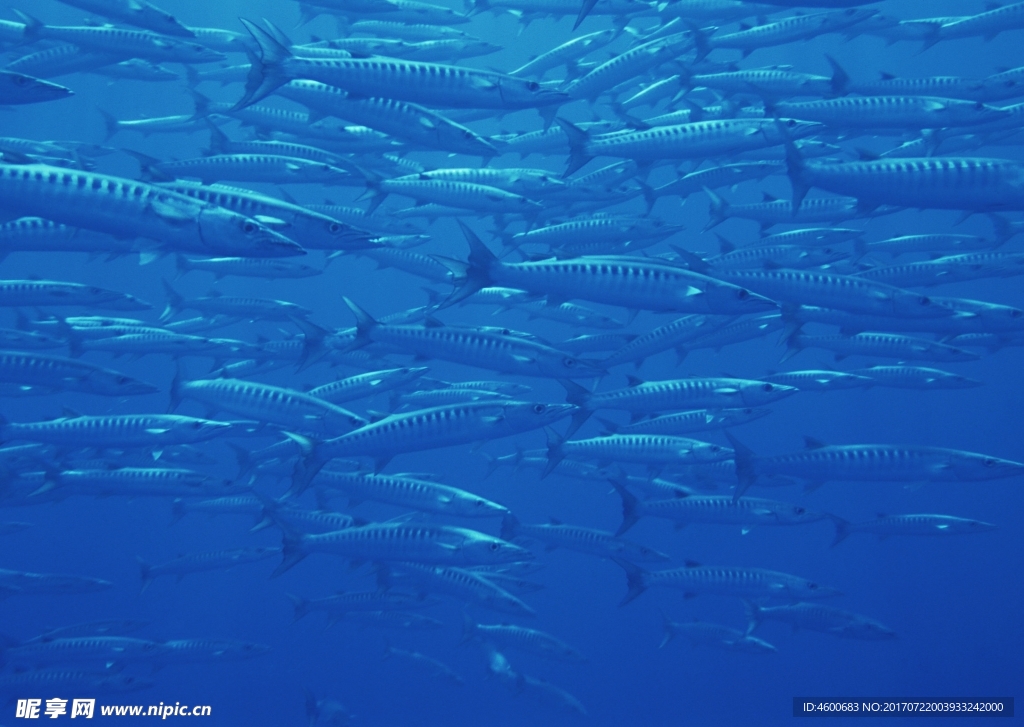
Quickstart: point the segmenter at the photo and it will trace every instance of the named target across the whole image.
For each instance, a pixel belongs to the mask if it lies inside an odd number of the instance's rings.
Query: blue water
[[[762,567],[810,578],[844,592],[828,604],[864,614],[898,632],[896,641],[855,641],[766,622],[756,634],[778,647],[778,654],[758,655],[691,646],[682,637],[661,650],[661,608],[678,622],[696,618],[744,629],[740,600],[657,588],[620,609],[626,579],[615,564],[575,552],[538,552],[546,568],[528,577],[546,588],[522,596],[539,614],[524,624],[555,635],[587,654],[586,664],[561,664],[509,652],[514,669],[550,681],[581,700],[593,725],[788,725],[794,697],[1014,697],[1024,675],[1022,504],[1019,479],[974,483],[830,483],[816,491],[755,489],[753,493],[862,521],[882,513],[942,513],[996,523],[994,533],[945,538],[855,536],[834,549],[829,522],[787,528],[692,525],[677,533],[666,520],[643,519],[627,536],[683,562]],[[159,578],[140,596],[137,556],[158,564],[186,552],[281,544],[276,528],[249,535],[247,517],[190,515],[172,526],[168,498],[73,498],[58,503],[2,510],[0,519],[31,521],[35,527],[3,539],[0,568],[85,575],[113,581],[112,590],[76,596],[17,596],[0,603],[0,630],[19,640],[57,626],[108,618],[145,619],[151,624],[135,636],[157,640],[202,637],[251,641],[271,646],[268,656],[246,661],[168,667],[151,676],[157,686],[142,693],[101,696],[105,704],[208,703],[216,725],[303,725],[304,689],[345,703],[355,725],[559,725],[584,719],[516,694],[488,675],[479,648],[459,644],[463,605],[450,599],[424,612],[445,622],[443,631],[387,633],[342,622],[325,631],[323,613],[293,623],[288,593],[314,597],[376,587],[369,569],[316,553],[276,580],[269,561],[175,579]],[[1024,461],[1022,349],[1009,347],[976,362],[936,366],[984,381],[983,388],[928,392],[878,388],[801,394],[771,405],[772,415],[734,431],[756,453],[797,451],[806,434],[835,445],[874,442],[943,446]],[[467,446],[399,456],[387,472],[435,472],[439,480],[504,504],[523,522],[561,521],[613,531],[619,526],[620,501],[603,482],[589,483],[503,468],[486,478],[486,458]],[[983,76],[1020,63],[1020,30],[986,43],[978,38],[948,41],[920,54],[913,43],[886,46],[880,38],[830,36],[755,52],[741,67],[791,64],[798,71],[827,74],[829,52],[857,79],[878,74]],[[352,325],[342,294],[379,316],[423,305],[422,280],[345,255],[312,280],[257,281],[192,273],[173,283],[186,298],[219,292],[289,300],[314,310],[313,320],[330,329]],[[191,112],[190,99],[182,84],[150,84],[78,74],[57,80],[76,91],[71,99],[0,112],[0,136],[103,142],[101,108],[123,119]],[[164,302],[159,279],[175,275],[171,257],[140,267],[136,255],[106,262],[77,254],[15,253],[1,262],[3,279],[38,277],[99,285],[139,296],[157,307],[142,316],[154,321]],[[165,411],[174,362],[159,354],[132,361],[89,353],[85,359],[161,385],[162,393],[120,400],[77,394],[2,400],[4,418],[25,422],[59,416],[65,408],[87,414]],[[645,379],[727,375],[755,378],[773,370],[833,366],[824,351],[808,350],[780,367],[777,336],[712,350],[694,351],[678,366],[671,351],[649,359],[639,373]],[[571,37],[572,18],[537,20],[519,34],[515,18],[484,13],[460,28],[506,48],[465,65],[509,69]],[[298,42],[336,35],[327,16],[298,29],[295,3],[161,0],[184,23],[243,31],[237,17],[270,18]],[[929,231],[989,235],[989,221],[978,215],[958,225],[958,212],[910,211],[860,222],[870,240]],[[474,306],[445,311],[445,323],[508,325],[558,342],[582,332],[564,325]],[[697,194],[680,207],[677,198],[660,200],[653,214],[688,230],[669,241],[692,250],[713,251],[715,240],[699,234],[707,219],[705,199]],[[142,136],[124,131],[109,144],[167,159],[195,157],[205,147],[206,133]],[[937,293],[1024,307],[1018,278],[949,285]],[[878,5],[885,14],[908,18],[980,12],[983,3],[888,0]],[[261,381],[302,389],[358,372],[319,364],[298,373],[286,368],[258,377]],[[387,643],[441,660],[466,679],[460,688],[383,654]],[[466,247],[453,219],[430,225],[431,242],[420,251],[463,258]],[[83,12],[48,0],[3,4],[4,19],[16,5],[53,24],[80,22]],[[733,202],[758,201],[763,190],[787,198],[789,183],[781,175],[723,192]],[[359,190],[293,185],[288,191],[302,203],[351,202]],[[538,128],[534,111],[470,124],[481,135]],[[501,455],[545,445],[542,431],[485,444],[480,452]],[[258,335],[280,339],[282,325],[265,322],[232,326],[217,335],[255,341]],[[495,377],[486,371],[431,360],[430,376],[453,381]],[[738,245],[757,238],[756,224],[732,219],[716,230]],[[135,177],[137,162],[120,154],[99,158],[100,172]],[[202,445],[219,460],[211,474],[234,476],[234,457],[223,443]],[[351,512],[371,521],[400,516],[397,508],[365,502]],[[554,382],[524,378],[541,401],[561,401],[565,392]],[[430,168],[478,162],[416,151],[410,156]],[[628,330],[641,333],[676,317],[641,312]],[[564,158],[533,156],[523,164],[562,172]],[[976,154],[1021,159],[1020,147],[1000,146]],[[209,359],[191,358],[185,368],[195,378],[209,371]],[[241,88],[202,89],[217,100],[236,100]],[[382,397],[352,404],[361,413],[388,407]],[[468,612],[485,624],[510,618],[471,607]],[[626,366],[601,381],[602,389],[623,386]],[[580,102],[567,108],[565,117],[585,122],[590,113]],[[890,139],[852,141],[847,148],[896,146]],[[608,27],[606,16],[593,16],[579,32]],[[497,521],[457,522],[497,534]],[[204,409],[187,402],[178,412],[203,417]],[[850,368],[883,362],[856,358],[839,365]],[[13,312],[4,311],[0,325],[14,326]],[[697,435],[725,445],[721,432]],[[598,434],[593,419],[578,436]],[[304,262],[319,265],[321,253],[313,251]],[[739,58],[733,51],[716,51],[716,58]],[[5,705],[3,723],[18,722]],[[507,155],[495,165],[519,165]],[[622,209],[640,214],[636,200]]]

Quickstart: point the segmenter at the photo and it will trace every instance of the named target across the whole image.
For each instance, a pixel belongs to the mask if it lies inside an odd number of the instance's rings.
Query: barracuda
[[[313,249],[358,249],[370,246],[371,235],[322,212],[252,191],[218,185],[210,187],[188,182],[175,182],[158,185],[163,189],[258,220],[270,227],[281,229],[303,246]]]
[[[103,288],[75,283],[44,280],[0,280],[0,306],[17,307],[79,306],[115,310],[144,310],[152,308],[150,304],[140,300],[131,295],[109,290]]]
[[[771,413],[769,409],[747,407],[740,408],[702,409],[680,412],[651,418],[624,425],[601,420],[609,432],[619,434],[636,434],[679,435],[725,428],[739,425],[753,421]],[[793,381],[770,381],[784,385],[793,385]]]
[[[858,523],[853,523],[838,517],[832,516],[836,529],[836,534],[832,546],[837,545],[852,534],[860,533],[877,535],[881,539],[894,535],[929,536],[941,536],[987,532],[997,529],[996,525],[981,521],[945,515],[927,514],[885,515],[880,513],[876,519]]]
[[[747,533],[751,527],[759,525],[797,525],[820,521],[829,517],[823,513],[811,511],[801,506],[776,501],[746,497],[735,500],[730,496],[692,495],[674,497],[667,499],[639,500],[628,491],[621,480],[612,481],[622,500],[622,523],[615,535],[624,534],[643,517],[652,517],[671,520],[677,530],[691,523],[741,525]]]
[[[142,58],[156,62],[193,63],[204,63],[225,60],[225,55],[193,42],[180,40],[148,31],[102,26],[47,26],[40,21],[20,11],[14,10],[25,24],[24,37],[33,40],[57,40],[125,58]]]
[[[154,579],[161,576],[174,575],[179,582],[186,574],[214,570],[225,570],[241,564],[257,562],[282,553],[281,548],[271,547],[254,547],[185,554],[160,565],[151,565],[137,557],[140,570],[141,586],[140,594],[145,591]]]
[[[693,35],[689,31],[652,40],[615,55],[609,60],[599,65],[585,75],[566,86],[565,91],[571,99],[588,99],[592,100],[622,83],[666,63],[674,60],[693,47]]]
[[[233,424],[176,415],[142,414],[64,417],[48,421],[25,423],[10,423],[5,421],[0,424],[0,436],[4,441],[21,440],[49,443],[62,447],[98,447],[103,448],[133,446],[157,446],[205,441],[225,434],[234,429]]]
[[[367,97],[354,95],[343,89],[314,81],[300,79],[291,81],[276,90],[276,94],[306,106],[311,110],[310,120],[315,121],[322,116],[331,116],[374,129],[398,139],[428,148],[487,157],[494,156],[498,152],[491,143],[468,128],[420,105],[395,99]]]
[[[399,562],[379,574],[379,579],[389,586],[395,581],[404,586],[408,585],[423,594],[442,594],[452,596],[464,602],[478,605],[491,610],[518,616],[535,616],[537,612],[517,597],[488,579],[493,574],[476,572],[462,568]]]
[[[404,101],[459,108],[522,109],[552,107],[569,99],[565,93],[545,88],[533,81],[524,81],[505,74],[473,70],[456,66],[397,60],[388,58],[308,59],[295,56],[262,28],[242,20],[260,47],[260,58],[252,57],[252,71],[247,82],[246,93],[236,108],[243,108],[263,98],[294,78],[305,78],[344,88],[351,93],[370,96],[384,92],[386,97]]]
[[[542,631],[509,624],[479,624],[466,615],[464,616],[462,641],[478,640],[488,642],[502,649],[513,649],[552,660],[571,663],[583,663],[588,661],[583,654],[563,641]]]
[[[787,476],[803,480],[814,488],[828,481],[905,482],[972,482],[999,479],[1024,475],[1024,464],[970,452],[929,446],[872,444],[829,446],[807,437],[808,449],[793,454],[759,457],[730,434],[726,434],[736,451],[737,497],[761,476]]]
[[[0,105],[12,105],[37,103],[50,101],[68,97],[74,94],[71,90],[63,86],[24,74],[4,70],[0,72]]]
[[[209,497],[219,489],[223,491],[230,481],[218,480],[196,471],[176,468],[150,468],[123,467],[115,469],[67,469],[47,475],[43,490],[53,489],[54,496],[81,495],[99,497],[121,496],[131,498],[143,496],[167,497]]]
[[[727,34],[717,34],[697,41],[698,47],[705,54],[712,49],[729,48],[742,50],[745,56],[758,49],[816,37],[824,34],[844,31],[873,17],[878,12],[872,9],[848,8],[844,10],[791,16],[778,21]]]
[[[702,593],[744,598],[779,598],[788,600],[831,597],[841,595],[837,590],[797,576],[765,569],[723,566],[704,566],[689,560],[685,568],[657,571],[646,571],[631,563],[617,560],[618,564],[626,571],[628,592],[620,603],[622,607],[636,598],[649,588],[654,586],[669,587],[682,590],[687,597],[693,597]]]
[[[676,266],[648,262],[633,258],[611,257],[592,257],[511,264],[501,263],[464,223],[462,228],[470,247],[469,261],[465,264],[449,261],[464,280],[444,305],[450,305],[485,287],[504,286],[546,295],[549,302],[557,303],[572,298],[638,309],[668,312],[717,313],[751,313],[773,309],[775,304],[740,287],[713,279]]]
[[[596,366],[541,343],[529,340],[506,329],[492,331],[430,324],[422,326],[382,325],[345,297],[345,302],[356,316],[357,324],[356,336],[351,348],[377,343],[404,353],[413,353],[420,357],[441,359],[492,370],[531,376],[558,378],[588,377],[596,375],[602,370]]]
[[[606,368],[630,362],[638,369],[649,356],[672,349],[676,350],[680,360],[687,354],[685,345],[690,341],[695,340],[709,331],[713,331],[735,320],[735,316],[719,316],[689,315],[637,336],[617,349],[613,354],[602,362]]]
[[[513,76],[529,76],[542,77],[546,71],[561,65],[570,63],[610,43],[617,35],[616,31],[609,29],[595,32],[574,38],[550,50],[540,54],[521,66],[508,73]]]
[[[657,127],[639,131],[625,131],[595,136],[564,120],[558,119],[569,140],[570,156],[565,176],[573,173],[598,156],[623,157],[650,164],[664,160],[689,159],[702,159],[783,144],[785,140],[805,137],[818,133],[824,126],[817,122],[784,118],[780,119],[723,119]]]
[[[336,404],[359,399],[403,387],[417,380],[429,370],[425,367],[403,367],[374,371],[349,377],[311,389],[307,393],[311,396]]]
[[[498,402],[483,401],[431,408],[389,416],[346,435],[319,443],[304,442],[303,462],[296,470],[293,486],[297,491],[303,490],[314,475],[332,458],[354,456],[373,458],[378,473],[393,457],[401,453],[438,448],[503,437],[541,428],[570,415],[575,408],[570,405],[557,405],[516,401]]]
[[[948,389],[971,388],[982,386],[983,382],[960,375],[932,368],[913,366],[893,365],[891,366],[877,366],[854,370],[850,373],[871,378],[873,385],[886,387],[917,389]]]
[[[249,257],[272,257],[296,255],[304,252],[297,244],[253,219],[204,201],[198,201],[172,191],[144,183],[112,176],[39,165],[0,165],[0,193],[6,205],[16,206],[20,214],[43,216],[55,222],[111,234],[120,238],[142,237],[160,242],[177,251],[238,255]]]
[[[934,304],[928,296],[858,277],[840,275],[810,270],[715,270],[715,276],[738,286],[742,285],[759,294],[781,301],[798,305],[813,305],[860,313],[899,317],[939,318],[952,315],[953,311],[948,308]]]
[[[301,432],[312,432],[329,437],[345,433],[365,425],[365,419],[332,403],[311,395],[286,388],[255,382],[224,378],[202,380],[182,381],[179,374],[172,383],[170,396],[172,410],[183,399],[196,400],[216,411],[220,410],[289,428],[294,428]]]
[[[510,513],[502,521],[501,537],[506,540],[526,539],[542,542],[548,549],[561,548],[605,558],[619,558],[639,562],[663,562],[670,560],[668,556],[654,549],[619,538],[610,533],[593,529],[564,524],[558,521],[540,525],[522,524]]]
[[[121,636],[90,636],[92,637],[62,638],[36,643],[28,643],[4,648],[0,653],[0,657],[5,663],[27,668],[58,664],[92,663],[123,667],[127,663],[149,659],[159,655],[164,648],[157,642]]]
[[[542,474],[542,479],[565,458],[581,460],[597,460],[599,466],[605,466],[615,462],[643,464],[656,473],[667,467],[719,461],[732,458],[732,450],[719,445],[679,436],[640,434],[614,434],[590,439],[566,441],[549,431],[548,446],[548,466]]]
[[[157,392],[159,388],[113,370],[76,360],[55,356],[14,351],[0,351],[0,381],[26,386],[38,386],[45,389],[61,391],[77,391],[108,396],[119,396],[149,394]]]
[[[781,116],[804,119],[846,129],[855,128],[881,129],[894,128],[929,129],[976,125],[1000,120],[1009,116],[1009,112],[979,102],[924,96],[864,96],[804,102],[785,102],[776,104],[773,110]]]
[[[745,181],[762,179],[767,176],[784,171],[784,165],[773,161],[754,161],[737,163],[713,167],[692,172],[655,189],[654,193],[656,197],[677,195],[685,200],[689,196],[702,190],[733,186]]]
[[[703,406],[712,407],[760,406],[784,398],[797,392],[795,387],[761,381],[722,377],[691,378],[645,382],[635,377],[629,377],[630,387],[593,393],[570,381],[561,381],[567,392],[566,400],[578,408],[569,431],[574,432],[595,411],[601,409],[616,409],[630,412],[636,416],[673,409],[684,409]]]
[[[850,335],[839,334],[825,335],[806,335],[796,331],[786,339],[787,351],[782,360],[787,360],[806,348],[821,348],[832,351],[836,354],[837,360],[853,355],[893,358],[903,360],[919,360],[939,362],[959,362],[979,360],[980,355],[958,347],[929,340],[896,334],[866,332]]]
[[[447,526],[383,523],[354,527],[339,531],[314,535],[302,535],[284,532],[282,562],[271,577],[276,577],[292,567],[312,552],[325,553],[356,560],[391,561],[409,561],[417,563],[445,565],[473,565],[522,561],[533,558],[529,551],[497,538],[469,529]]]
[[[194,38],[195,34],[170,14],[145,0],[60,0],[63,4],[72,6],[88,12],[119,20],[134,26],[150,30],[160,34],[179,37]]]
[[[366,500],[381,502],[415,510],[440,514],[475,518],[500,516],[508,512],[507,508],[461,489],[409,476],[393,475],[374,475],[364,472],[321,471],[313,481],[311,485],[333,490],[349,498],[351,506]]]

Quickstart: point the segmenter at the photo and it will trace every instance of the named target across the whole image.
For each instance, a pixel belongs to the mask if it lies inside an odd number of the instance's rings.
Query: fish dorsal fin
[[[432,316],[428,316],[428,317],[424,319],[424,326],[428,328],[439,328],[444,327],[445,324]]]
[[[764,191],[762,197],[764,202],[774,202],[778,200],[778,198]]]
[[[890,81],[896,78],[895,74],[889,73],[881,70],[880,75],[881,80],[886,81]]]
[[[824,442],[813,437],[805,436],[804,438],[806,449],[818,449],[823,448],[827,446]]]
[[[701,567],[701,563],[697,561],[686,559],[684,562],[686,568],[694,568]]]
[[[638,377],[630,375],[627,375],[628,385],[630,387],[634,387],[639,386],[645,383],[644,380]]]
[[[876,514],[878,519],[883,519],[889,516],[886,513],[882,512],[877,512]]]
[[[552,517],[550,518],[549,519],[549,524],[552,525],[558,526],[563,525],[563,523],[560,519]]]

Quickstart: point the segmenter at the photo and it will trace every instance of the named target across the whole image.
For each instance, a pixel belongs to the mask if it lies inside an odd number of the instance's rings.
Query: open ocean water
[[[92,366],[44,373],[11,358],[0,361],[0,522],[0,548],[1,724],[21,724],[36,702],[43,721],[49,700],[96,699],[95,720],[145,725],[160,717],[105,716],[102,705],[210,705],[209,717],[166,716],[214,725],[791,725],[794,699],[989,701],[1016,696],[1024,675],[1022,443],[1024,299],[1021,289],[1024,177],[1020,125],[1024,70],[985,80],[1023,64],[1024,3],[1006,5],[1001,16],[979,0],[783,3],[600,0],[575,31],[576,3],[505,0],[436,6],[396,0],[158,1],[170,41],[126,23],[145,2],[2,2],[0,321],[4,348]],[[61,181],[52,174],[107,175],[148,184],[221,183],[295,204],[374,208],[372,225],[320,206],[313,224],[336,224],[336,251],[269,204],[231,213],[232,231],[249,224],[296,244],[266,251],[196,223],[218,203],[113,204],[102,179]],[[630,434],[581,451],[562,444],[569,416],[501,429],[535,404],[562,405],[567,377],[593,393],[626,388],[632,378],[707,384],[710,392],[690,406],[669,392],[594,413],[567,441],[590,440],[626,423],[689,410],[707,410],[703,426]],[[324,80],[356,106],[375,98],[418,105],[369,118],[330,110],[283,119],[253,109],[310,110],[261,81]],[[687,315],[712,331],[762,315],[764,328],[704,345],[697,335],[604,365],[626,343]],[[430,505],[391,489],[374,471],[482,496],[510,513],[466,518],[439,492]],[[370,539],[318,550],[314,510],[348,513],[350,527],[393,534],[397,550],[381,553]],[[320,407],[303,392],[346,377],[405,366],[427,369]],[[123,414],[168,414],[171,391],[183,393],[173,414],[235,424],[199,442],[161,418],[127,441]],[[679,522],[647,514],[620,537],[668,556],[657,563],[616,547],[624,504],[611,479],[641,501],[655,500]],[[849,207],[813,219],[741,206],[792,196],[791,179],[810,188],[803,212],[818,198],[849,196]],[[698,585],[652,586],[626,605],[626,573],[723,566]],[[739,261],[720,255],[720,239],[749,251],[764,235],[819,227],[819,231]],[[888,385],[875,366],[926,367],[955,375],[913,388]],[[187,262],[228,257],[283,263],[254,275],[212,273]],[[295,619],[294,599],[322,599],[341,592],[380,600],[383,606],[335,605]],[[258,142],[209,172],[211,126],[232,142]],[[153,385],[140,394],[97,390],[98,367]],[[759,379],[778,372],[818,370],[793,391],[763,392]],[[595,37],[538,72],[517,68],[585,33]],[[460,222],[498,256],[480,281]],[[905,337],[843,353],[834,341],[867,331]],[[665,187],[693,171],[748,163],[683,191]],[[448,188],[421,173],[484,168],[510,171],[483,180],[466,171]],[[732,496],[740,480],[769,503],[739,516]],[[548,542],[525,534],[551,520],[604,532],[601,537],[548,528]],[[482,154],[455,143],[456,133],[423,134],[438,118],[467,132]],[[771,410],[727,429],[711,424],[722,410]],[[162,470],[172,487],[114,475],[127,467]],[[435,431],[460,410],[472,423],[439,446]],[[37,216],[69,228],[33,236],[13,220]],[[47,280],[100,287],[149,304],[75,290],[59,292]],[[774,24],[813,13],[832,14],[785,37]],[[571,221],[584,223],[554,239],[510,236]],[[810,465],[804,440],[842,449],[823,465]],[[410,312],[358,330],[344,296],[375,319]],[[409,422],[352,444],[350,432],[395,420]],[[323,463],[362,487],[355,495],[313,468]],[[896,257],[876,242],[929,234]],[[551,126],[551,140],[536,153],[519,136]],[[437,85],[446,63],[479,72]],[[307,557],[271,578],[282,559],[281,545]],[[91,440],[70,425],[80,416],[121,418],[94,421]],[[123,121],[180,117],[142,133]],[[945,158],[969,160],[944,176],[927,166]],[[523,289],[471,297],[473,283]],[[187,382],[221,378],[222,389],[190,392]],[[151,330],[190,319],[169,343]],[[731,119],[723,141],[708,141],[716,119]],[[609,344],[565,342],[595,334],[618,334]],[[27,55],[64,48],[62,65]],[[103,580],[56,583],[28,572]],[[807,122],[792,137],[772,117]],[[832,546],[843,520],[863,527]],[[580,169],[565,177],[570,135]],[[140,562],[158,569],[141,594]],[[869,182],[834,172],[859,163]],[[208,501],[226,495],[249,499],[234,508]],[[196,42],[214,55],[185,64]],[[681,275],[641,300],[660,275]],[[285,41],[294,55],[267,70]],[[713,230],[708,203],[727,205]],[[365,44],[296,45],[357,37]],[[365,64],[394,55],[390,73]],[[943,309],[926,315],[891,299]],[[474,585],[449,586],[453,567]],[[879,516],[930,515],[918,524]],[[601,70],[612,59],[628,57],[633,65]],[[678,633],[662,649],[666,618]],[[11,425],[53,420],[46,431]],[[985,173],[978,158],[1007,161]],[[244,380],[286,389],[273,396]],[[734,38],[752,25],[765,37]],[[614,134],[644,137],[618,147]],[[434,418],[407,414],[435,406]]]

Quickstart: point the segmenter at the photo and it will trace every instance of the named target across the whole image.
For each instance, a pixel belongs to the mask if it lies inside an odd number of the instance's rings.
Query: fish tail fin
[[[830,82],[831,90],[833,95],[839,96],[847,93],[850,77],[838,62],[830,55],[826,54],[826,58],[833,71]]]
[[[566,389],[566,402],[574,405],[580,407],[572,416],[565,435],[566,439],[573,434],[588,420],[593,412],[585,407],[591,395],[590,391],[573,381],[566,379],[558,379],[559,383]]]
[[[615,557],[614,562],[621,567],[625,571],[627,582],[627,593],[620,603],[620,607],[627,604],[644,593],[648,586],[647,576],[649,572],[632,563]]]
[[[573,27],[573,31],[575,31],[596,5],[597,0],[583,0],[578,14]]]
[[[782,137],[785,150],[786,168],[792,189],[792,213],[795,217],[809,189],[809,185],[806,179],[806,164],[795,143],[781,122],[777,122],[777,127]]]
[[[120,129],[119,120],[111,113],[101,108],[97,109],[104,121],[104,126],[105,130],[104,135],[104,143],[108,142],[113,136],[117,134]]]
[[[463,626],[460,644],[464,644],[474,639],[476,635],[477,625],[475,621],[467,613],[463,613]]]
[[[745,614],[747,621],[746,635],[750,635],[763,621],[763,615],[761,606],[755,602],[747,599],[743,599]]]
[[[229,145],[229,140],[227,136],[208,116],[205,120],[210,133],[210,142],[209,147],[206,153],[210,155],[219,155],[227,153]]]
[[[152,570],[152,566],[140,557],[136,558],[139,566],[141,583],[139,595],[142,595],[150,585],[153,579]]]
[[[233,110],[240,110],[266,97],[290,80],[283,70],[283,64],[292,54],[288,47],[280,42],[274,34],[245,19],[240,19],[255,41],[259,49],[259,54],[249,53],[251,68],[246,83],[244,96],[236,104]]]
[[[171,509],[172,519],[171,523],[174,524],[181,520],[186,513],[186,511],[183,498],[175,498],[172,503]]]
[[[509,513],[503,516],[499,538],[504,541],[511,542],[516,537],[520,524],[517,518],[513,514]]]
[[[659,607],[659,612],[662,618],[663,632],[663,636],[658,648],[664,648],[667,644],[671,642],[678,632],[674,622],[670,618],[664,610]]]
[[[170,386],[168,412],[172,412],[177,408],[181,401],[182,397],[181,389],[182,383],[185,378],[184,367],[180,358],[175,361],[175,371]]]
[[[593,157],[588,153],[586,148],[589,141],[589,133],[576,125],[557,117],[557,122],[567,135],[570,149],[570,154],[566,170],[563,174],[563,178],[567,177],[577,171],[589,162]]]
[[[491,284],[491,271],[493,267],[501,264],[498,259],[483,242],[475,232],[460,220],[457,221],[469,246],[469,254],[466,266],[457,272],[456,287],[446,300],[441,304],[441,308],[449,307],[467,298],[483,288]]]
[[[46,27],[42,21],[35,17],[15,8],[11,10],[18,16],[25,27],[23,31],[23,35],[26,41],[31,41],[39,39],[41,31]]]
[[[629,530],[639,519],[639,501],[626,487],[626,473],[620,469],[615,475],[609,479],[609,480],[622,500],[622,522],[615,535],[620,536]]]
[[[183,255],[178,252],[175,256],[175,273],[174,280],[176,281],[192,269],[189,266],[189,260]]]
[[[173,316],[180,309],[184,302],[184,298],[174,289],[166,279],[161,279],[168,301],[164,310],[159,319],[160,322],[164,322]]]
[[[122,149],[123,152],[135,158],[138,162],[140,166],[142,180],[148,182],[173,181],[174,177],[162,171],[159,166],[162,160],[137,151],[126,149]]]
[[[834,547],[843,541],[850,535],[852,531],[851,527],[853,523],[838,516],[830,515],[829,517],[831,518],[836,530],[834,539],[831,546]]]
[[[300,316],[294,315],[289,315],[289,319],[299,328],[303,335],[303,349],[298,361],[298,371],[302,371],[322,359],[328,352],[325,342],[329,332],[323,328]]]
[[[320,711],[319,704],[314,694],[308,689],[304,689],[305,705],[305,709],[308,722],[308,727],[314,727],[319,720],[320,716]]]
[[[303,457],[296,463],[295,467],[290,495],[296,497],[304,492],[308,488],[311,481],[327,462],[320,454],[316,444],[310,440],[306,440],[310,447],[308,453],[304,453]]]
[[[787,361],[802,351],[804,347],[800,340],[802,332],[802,327],[798,322],[793,329],[786,336],[784,340],[787,348],[780,361],[780,363]]]
[[[228,442],[228,446],[234,451],[239,470],[237,479],[240,479],[252,472],[255,466],[255,462],[251,456],[249,449],[233,442]]]
[[[308,555],[303,548],[302,535],[278,524],[282,529],[282,561],[272,573],[270,577],[275,578],[284,573],[306,557]]]
[[[356,320],[356,333],[353,342],[348,346],[346,350],[351,351],[367,345],[371,342],[371,333],[378,325],[377,321],[364,310],[347,297],[343,296],[343,301],[353,314]]]
[[[724,433],[734,450],[734,456],[737,478],[737,486],[733,498],[734,503],[755,482],[757,477],[754,452],[748,447],[738,440],[726,429]]]
[[[991,212],[989,215],[994,231],[996,246],[1000,246],[1014,236],[1016,232],[1010,222],[1005,217]]]
[[[547,463],[541,475],[541,479],[546,478],[558,465],[564,458],[564,453],[562,445],[564,441],[564,437],[559,436],[554,430],[546,427],[547,441]]]
[[[707,232],[723,222],[729,215],[730,204],[722,197],[708,187],[704,187],[703,189],[709,200],[709,220],[703,231]]]
[[[294,613],[293,618],[293,623],[298,621],[309,613],[311,609],[309,600],[293,594],[286,594],[293,606]]]

